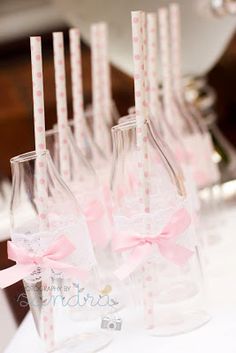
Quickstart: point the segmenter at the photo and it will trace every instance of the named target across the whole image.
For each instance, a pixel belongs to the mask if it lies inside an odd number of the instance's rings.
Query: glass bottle
[[[74,138],[75,143],[77,143],[77,146],[81,152],[83,156],[89,163],[93,168],[99,180],[99,184],[101,185],[102,190],[106,207],[108,211],[110,222],[112,222],[111,205],[110,187],[109,183],[110,179],[110,164],[108,160],[105,155],[100,148],[96,143],[93,138],[91,130],[88,125],[88,117],[84,122],[84,126],[83,128],[84,132],[83,141],[78,141]],[[69,125],[72,130],[72,134],[74,131],[74,122],[70,120]]]
[[[69,177],[66,181],[66,183],[74,195],[86,219],[89,231],[90,237],[92,241],[102,280],[103,288],[107,289],[117,303],[117,310],[125,305],[125,294],[120,282],[115,279],[113,275],[113,271],[115,267],[116,260],[110,249],[111,241],[114,231],[114,227],[109,216],[109,210],[105,201],[103,190],[100,186],[96,174],[90,164],[77,147],[70,128],[67,129],[68,137],[67,147],[68,147],[69,166],[70,173]],[[53,160],[57,166],[60,171],[59,152],[58,144],[59,138],[59,131],[55,129],[46,132],[46,143]]]
[[[120,256],[120,267],[117,273],[119,277],[124,278],[128,277],[134,283],[136,304],[136,309],[141,305],[143,311],[138,313],[136,323],[142,325],[143,321],[152,335],[171,335],[189,331],[202,325],[210,319],[205,307],[202,271],[199,255],[199,249],[195,235],[194,223],[190,219],[183,180],[179,178],[158,141],[154,137],[148,122],[144,123],[147,133],[148,173],[147,177],[149,186],[148,199],[149,207],[144,210],[140,196],[138,154],[136,142],[136,121],[128,120],[112,128],[113,148],[112,191],[114,204],[113,209],[113,215],[117,234],[117,238],[113,240],[113,248]],[[170,254],[163,253],[160,247],[152,242],[152,238],[159,239],[175,218],[182,224],[188,217],[188,223],[179,234],[173,237],[177,244],[185,248],[184,252],[189,253],[189,258],[180,265],[173,259],[168,258]],[[128,240],[130,236],[140,239],[139,248],[140,253],[143,245],[151,242],[151,251],[144,261],[134,261],[132,255],[134,248],[127,246],[119,247],[120,239]],[[171,232],[177,231],[178,226],[174,224]],[[178,250],[171,253],[174,257],[178,255]]]
[[[18,301],[27,301],[32,312],[37,330],[44,343],[47,352],[75,352],[92,352],[100,349],[110,343],[111,337],[105,332],[100,330],[100,325],[98,321],[101,315],[99,306],[94,307],[83,299],[88,295],[99,299],[100,282],[97,270],[97,265],[85,220],[74,197],[60,177],[52,161],[48,151],[38,152],[33,151],[12,158],[11,163],[13,186],[11,202],[11,238],[15,245],[36,259],[35,269],[31,274],[24,278],[24,282],[27,298],[17,298]],[[66,272],[55,265],[57,261],[72,265],[79,269],[80,273],[72,276],[70,272]],[[89,315],[92,310],[95,314],[89,320],[77,322],[73,320],[73,310]],[[46,260],[38,263],[37,259],[46,256],[47,252],[53,256],[54,264],[44,266]],[[74,245],[73,249],[64,256],[60,256],[62,249],[67,248],[66,242]],[[53,254],[57,245],[59,253]],[[83,288],[83,295],[80,294]]]
[[[162,107],[160,107],[160,111],[162,114],[162,116],[155,117],[151,115],[149,121],[149,126],[152,131],[154,140],[157,140],[159,145],[161,146],[162,150],[167,157],[171,164],[179,180],[180,178],[183,182],[185,187],[189,205],[191,209],[194,216],[198,213],[200,206],[199,199],[197,193],[197,189],[193,177],[189,163],[188,158],[188,154],[184,146],[169,125],[166,119],[164,119]],[[135,115],[129,115],[119,119],[119,123],[130,121],[130,119],[135,120]],[[133,107],[128,110],[135,112],[135,108]]]

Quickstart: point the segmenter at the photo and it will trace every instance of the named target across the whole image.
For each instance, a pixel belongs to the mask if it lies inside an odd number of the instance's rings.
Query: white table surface
[[[236,248],[236,207],[227,211],[225,216],[220,218],[216,216],[221,225],[218,230],[218,234],[208,238],[211,244],[208,248],[207,257],[206,276],[209,310],[212,315],[211,321],[202,327],[192,332],[172,337],[153,337],[144,332],[137,331],[130,329],[130,331],[125,330],[116,333],[112,344],[105,348],[102,352],[107,353],[126,353],[130,352],[141,353],[201,353],[209,352],[220,353],[236,353],[236,258],[235,254]],[[32,317],[28,315],[20,327],[7,348],[3,353],[43,353],[39,339],[35,330]]]

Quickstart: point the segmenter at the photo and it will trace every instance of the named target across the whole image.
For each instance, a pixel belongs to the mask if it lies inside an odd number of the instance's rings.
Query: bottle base
[[[50,353],[92,353],[97,352],[103,349],[107,346],[112,342],[112,338],[111,335],[103,332],[84,332],[84,333],[69,339],[62,344],[62,345],[55,347],[51,350],[50,349]]]
[[[159,319],[155,322],[155,326],[149,330],[149,333],[154,336],[172,336],[187,333],[199,328],[209,322],[211,318],[209,314],[205,311],[198,311],[192,312],[184,313],[176,315],[165,315],[167,316],[160,315]]]

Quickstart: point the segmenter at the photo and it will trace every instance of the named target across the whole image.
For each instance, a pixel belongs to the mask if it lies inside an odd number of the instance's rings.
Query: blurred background
[[[91,104],[91,70],[88,25],[91,21],[107,20],[110,29],[111,55],[114,63],[111,68],[113,96],[121,115],[126,114],[128,107],[133,106],[133,81],[131,76],[129,58],[132,47],[128,37],[122,37],[123,43],[117,39],[116,13],[115,8],[119,6],[119,14],[123,13],[128,24],[131,8],[135,9],[156,10],[159,1],[130,1],[106,1],[95,1],[70,0],[66,1],[34,0],[0,0],[0,181],[1,207],[7,207],[7,197],[11,189],[7,182],[10,178],[9,158],[33,149],[33,125],[32,104],[31,71],[29,40],[29,35],[41,35],[43,42],[43,51],[46,121],[46,129],[51,128],[56,121],[55,90],[52,42],[52,31],[63,31],[65,36],[66,51],[67,85],[69,117],[72,117],[71,100],[71,90],[68,39],[68,28],[73,25],[79,25],[84,36],[82,47],[82,55],[85,105]],[[228,13],[221,12],[221,4],[223,0],[214,2],[204,0],[204,4],[210,6],[201,8],[205,25],[204,30],[196,20],[195,27],[191,29],[191,21],[185,21],[184,29],[191,38],[184,42],[183,56],[190,58],[184,67],[190,70],[183,73],[187,75],[186,84],[186,97],[190,100],[194,100],[209,121],[214,120],[214,127],[219,130],[231,145],[230,150],[236,146],[236,32],[235,17]],[[0,293],[0,353],[6,345],[27,312],[27,308],[20,307],[17,302],[18,295],[23,292],[23,284],[19,283]],[[220,47],[217,51],[221,55],[211,54],[214,65],[206,64],[207,70],[202,71],[197,69],[190,54],[191,49],[187,44],[198,33],[198,42],[193,41],[195,49],[203,63],[208,60],[209,56],[203,45],[205,38],[202,34],[203,29],[212,47],[219,46],[218,39],[219,35]],[[1,231],[0,240],[0,270],[11,265],[6,256],[6,240],[9,236],[8,232]],[[181,4],[186,16],[191,7],[191,16],[195,16],[193,2],[181,0]],[[218,24],[218,33],[215,36],[211,26]],[[122,19],[118,16],[123,31],[128,31],[127,27],[122,25]],[[169,1],[160,1],[160,4],[168,4]],[[0,223],[4,224],[4,217],[1,217]],[[196,5],[199,0],[193,0]],[[130,47],[129,53],[125,49]],[[191,70],[191,60],[193,65]]]

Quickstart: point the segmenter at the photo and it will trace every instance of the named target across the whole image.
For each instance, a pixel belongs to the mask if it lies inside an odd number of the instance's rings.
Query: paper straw
[[[146,264],[142,266],[143,276],[143,286],[144,306],[145,308],[144,313],[145,317],[144,318],[148,329],[154,328],[154,316],[155,318],[154,309],[154,305],[153,284],[154,286],[153,277],[153,262],[148,260]],[[142,29],[141,27],[142,35],[143,45],[144,71],[144,91],[145,97],[144,96],[145,105],[144,103],[146,120],[149,120],[148,101],[148,97],[149,89],[148,80],[147,43],[147,22],[146,13],[142,11]],[[147,142],[147,136],[146,133],[144,138],[145,144],[144,167],[145,186],[144,200],[146,212],[150,212],[149,197],[150,192],[149,191],[149,171],[147,157],[148,157]],[[148,234],[150,230],[150,223],[146,223],[146,230]]]
[[[41,37],[30,37],[31,51],[32,78],[33,90],[33,98],[34,120],[35,144],[35,150],[39,152],[45,151],[46,147],[45,130],[45,124],[44,101],[43,79],[42,66],[42,60],[41,41]]]
[[[69,30],[70,45],[70,51],[71,73],[72,88],[73,106],[74,133],[76,142],[83,154],[85,154],[86,147],[85,144],[85,119],[84,110],[83,91],[82,74],[81,53],[80,36],[80,32],[78,28],[74,28]]]
[[[110,126],[112,125],[112,100],[111,79],[110,66],[108,56],[108,31],[107,24],[103,22],[102,22],[98,24],[100,32],[100,36],[99,37],[100,41],[99,52],[100,50],[99,58],[99,62],[101,69],[101,74],[102,72],[101,78],[103,82],[102,83],[101,89],[103,90],[103,101],[102,103],[104,107],[105,116],[107,124]]]
[[[137,131],[137,147],[140,152],[141,162],[140,169],[142,170],[144,166],[143,164],[144,156],[145,143],[146,139],[144,138],[145,130],[144,126],[147,119],[146,103],[145,98],[145,89],[144,66],[143,43],[142,30],[142,11],[132,11],[132,25],[133,47],[133,51],[134,73],[134,86],[136,115]]]
[[[172,69],[173,87],[176,95],[181,102],[183,101],[183,89],[182,85],[181,64],[181,54],[180,50],[181,46],[180,19],[180,12],[179,5],[175,3],[173,3],[169,5],[170,23],[171,47],[171,59],[172,63],[171,67]]]
[[[159,26],[160,46],[161,61],[162,69],[162,75],[163,95],[164,111],[166,119],[169,123],[173,123],[172,101],[171,84],[170,61],[169,43],[168,26],[168,13],[166,8],[160,8],[158,11]]]
[[[136,111],[137,137],[138,162],[139,172],[139,182],[141,194],[140,201],[146,213],[150,213],[149,200],[149,179],[148,160],[147,137],[146,122],[148,118],[147,113],[147,101],[145,100],[146,92],[146,88],[145,83],[146,79],[145,64],[145,45],[146,31],[144,13],[140,11],[135,11],[131,12],[132,24],[133,52],[134,72],[135,110]],[[148,328],[153,328],[154,320],[153,299],[148,296],[152,283],[150,283],[150,275],[149,264],[145,264],[143,267],[144,313],[146,323]],[[146,231],[149,231],[149,226],[147,223],[146,227]]]
[[[54,32],[53,35],[54,64],[55,75],[56,93],[57,118],[58,120],[59,144],[59,152],[60,168],[60,172],[62,177],[65,181],[69,181],[70,175],[69,157],[68,144],[68,134],[67,130],[68,126],[68,115],[67,104],[66,85],[65,66],[64,51],[64,47],[63,32]]]
[[[46,147],[45,128],[44,98],[43,81],[42,58],[41,37],[30,37],[32,74],[33,94],[34,124],[35,146],[36,152],[40,152],[45,151]],[[39,210],[40,226],[41,230],[44,230],[48,228],[47,212],[47,190],[46,169],[45,160],[43,156],[37,159],[38,163],[36,165],[37,205]],[[42,329],[43,332],[40,333],[46,344],[47,349],[50,350],[54,345],[54,325],[52,313],[52,307],[50,306],[42,306],[42,320],[43,324]],[[44,290],[44,286],[48,287],[48,280],[42,278],[42,300],[50,300],[50,291]]]
[[[142,25],[141,29],[142,37],[143,45],[142,43],[143,51],[143,57],[144,61],[143,65],[144,77],[144,97],[145,105],[144,103],[145,114],[146,120],[149,120],[148,107],[148,93],[149,89],[148,80],[147,65],[148,67],[147,60],[147,28],[146,13],[144,12],[142,12]]]
[[[94,139],[97,144],[103,151],[108,158],[111,152],[111,140],[109,130],[107,129],[104,109],[104,105],[102,103],[104,98],[103,96],[102,79],[103,71],[100,64],[100,47],[101,45],[99,37],[100,35],[100,29],[99,24],[93,24],[91,27],[91,47],[92,69],[92,89],[93,111],[93,125]]]
[[[172,129],[177,130],[178,134],[181,135],[183,130],[183,119],[180,114],[173,100],[172,88],[171,83],[171,78],[170,55],[170,43],[168,23],[168,10],[165,8],[160,8],[158,11],[159,26],[160,44],[161,63],[162,69],[162,75],[163,95],[164,111],[165,117],[170,125],[172,126]]]
[[[149,92],[149,111],[151,115],[156,119],[161,119],[161,109],[159,97],[158,76],[157,71],[158,63],[158,59],[157,55],[158,51],[157,42],[157,13],[147,13],[147,46],[148,50],[147,63],[148,74]]]
[[[99,68],[99,52],[98,35],[99,37],[98,29],[96,24],[91,25],[91,55],[92,77],[92,89],[93,111],[93,127],[95,142],[99,145],[101,144],[100,137],[101,139],[100,132],[98,131],[102,130],[102,111],[101,100],[102,98],[100,90],[100,81],[99,77],[100,73]]]
[[[194,121],[191,117],[191,113],[186,108],[186,104],[184,98],[184,92],[182,82],[181,56],[181,34],[180,13],[180,9],[179,4],[175,3],[169,4],[169,14],[170,36],[170,40],[171,46],[170,44],[171,54],[171,69],[173,90],[176,97],[179,103],[185,118],[187,121],[191,130],[196,131],[198,130],[196,125]]]

